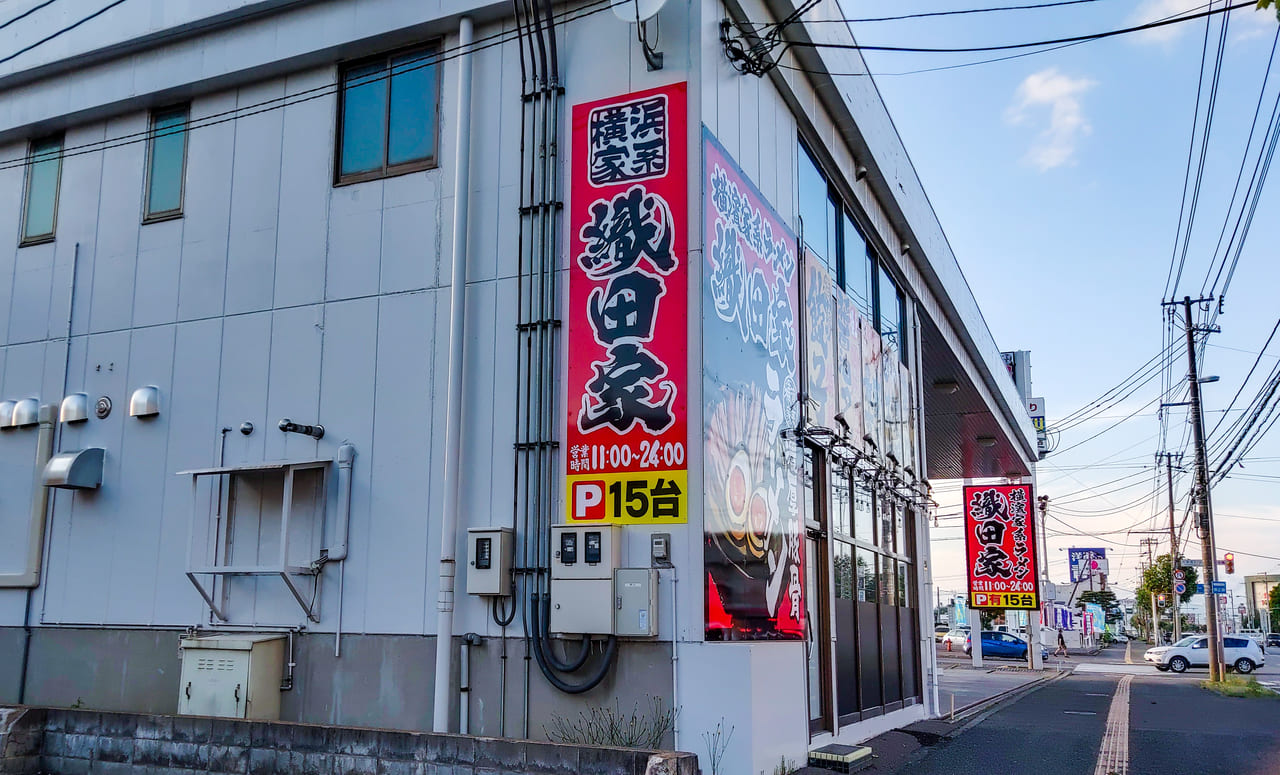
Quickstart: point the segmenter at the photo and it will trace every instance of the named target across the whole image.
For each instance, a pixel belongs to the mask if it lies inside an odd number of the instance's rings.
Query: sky
[[[1225,223],[1278,27],[1275,13],[1247,8],[1231,12],[1201,185],[1180,282],[1167,294],[1180,219],[1205,38],[1203,19],[1002,61],[924,73],[902,73],[1018,54],[1022,50],[980,54],[864,53],[871,71],[999,348],[1031,351],[1033,394],[1045,398],[1049,425],[1090,404],[1165,348],[1161,300],[1200,295]],[[1051,580],[1067,581],[1066,547],[1107,546],[1113,587],[1123,599],[1136,587],[1142,530],[1161,529],[1159,553],[1167,553],[1167,492],[1156,492],[1155,453],[1185,451],[1188,472],[1192,461],[1186,409],[1171,408],[1165,435],[1155,412],[1165,381],[1158,377],[1088,422],[1063,430],[1053,453],[1038,465],[1038,491],[1051,497],[1048,549]],[[1047,40],[1113,30],[1208,6],[1206,0],[1093,0],[1060,7],[852,24],[860,44],[923,47],[969,47]],[[1207,427],[1215,427],[1280,316],[1278,181],[1267,183],[1258,208],[1200,370],[1221,380],[1203,387]],[[1280,571],[1280,431],[1272,431],[1212,494],[1219,552],[1236,549],[1236,574],[1227,578],[1239,603],[1244,574]],[[936,489],[940,509],[933,537],[934,577],[941,590],[964,593],[964,565],[955,482]],[[1046,0],[841,0],[846,17],[859,18],[1037,3]],[[1252,172],[1280,86],[1280,61],[1263,94],[1262,116],[1250,148],[1245,176]],[[1235,420],[1280,356],[1278,334],[1229,417]],[[1171,379],[1186,384],[1186,356],[1181,337],[1172,351]],[[1210,27],[1202,122],[1216,53],[1219,20]],[[1175,486],[1178,521],[1183,518],[1189,472]],[[1193,169],[1199,169],[1200,142],[1196,141]],[[1183,552],[1200,557],[1198,541]]]

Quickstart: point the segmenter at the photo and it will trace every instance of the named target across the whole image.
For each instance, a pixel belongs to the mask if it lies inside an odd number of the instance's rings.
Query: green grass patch
[[[1280,698],[1279,694],[1263,686],[1254,678],[1248,678],[1237,676],[1228,676],[1222,682],[1202,681],[1200,685],[1204,688],[1226,697],[1259,698]]]

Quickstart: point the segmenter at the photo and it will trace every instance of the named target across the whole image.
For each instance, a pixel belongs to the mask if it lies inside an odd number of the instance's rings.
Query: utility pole
[[[1216,560],[1206,445],[1195,341],[1196,330],[1192,313],[1193,300],[1186,295],[1180,304],[1183,308],[1194,441],[1196,456],[1195,483],[1193,493],[1204,567],[1205,612],[1209,645],[1210,680],[1216,682],[1224,679],[1221,634],[1218,622],[1218,601],[1212,587],[1216,576]],[[1213,301],[1212,298],[1200,298],[1193,303]],[[1165,306],[1178,302],[1164,302]]]
[[[1171,544],[1171,574],[1180,569],[1178,539],[1175,524],[1175,512],[1172,470],[1172,455],[1168,453],[1161,453],[1165,459],[1168,491],[1168,502],[1169,532]],[[1177,642],[1181,638],[1180,619],[1180,597],[1175,590],[1172,594],[1173,630],[1173,642]]]
[[[1159,625],[1160,619],[1157,604],[1157,597],[1156,592],[1152,589],[1150,596],[1151,615],[1150,619],[1152,642],[1159,645],[1160,641],[1160,636]],[[1152,550],[1154,546],[1158,544],[1158,540],[1154,538],[1141,539],[1140,544],[1146,549],[1147,555],[1147,568],[1154,568],[1154,564]]]

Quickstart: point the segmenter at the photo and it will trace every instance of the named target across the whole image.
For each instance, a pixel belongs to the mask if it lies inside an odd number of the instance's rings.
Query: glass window
[[[146,203],[144,220],[181,215],[182,210],[185,167],[188,107],[182,107],[152,113],[146,188]]]
[[[837,206],[831,195],[828,183],[816,162],[804,146],[799,145],[799,211],[802,224],[804,241],[811,251],[830,268],[835,268],[834,274],[837,278],[840,274],[837,265],[837,235],[838,221]]]
[[[902,295],[892,277],[884,268],[880,266],[879,277],[878,314],[880,331],[885,352],[900,353],[903,305]]]
[[[873,269],[864,236],[847,212],[842,217],[842,229],[843,267],[842,285],[847,291],[865,318],[871,319],[873,315],[871,281]]]
[[[438,78],[437,51],[429,50],[387,57],[349,67],[343,72],[338,149],[338,182],[362,180],[421,169],[434,165],[436,153]]]
[[[815,500],[815,492],[817,485],[815,478],[815,471],[814,450],[806,445],[802,452],[801,485],[803,504],[803,517],[807,520],[820,523],[822,517]]]
[[[859,548],[855,549],[856,577],[859,602],[876,602],[878,598],[877,567],[877,554],[866,549]]]
[[[834,544],[835,554],[835,593],[837,599],[846,600],[854,600],[854,593],[855,575],[853,565],[853,546],[837,540]]]
[[[898,562],[896,566],[898,577],[898,581],[896,589],[897,595],[897,605],[901,607],[906,607],[910,605],[909,585],[910,581],[909,564],[902,562]]]
[[[857,482],[854,489],[854,538],[869,543],[875,543],[875,525],[872,493],[863,483]]]
[[[52,240],[55,232],[63,140],[60,135],[33,141],[30,148],[30,162],[27,168],[26,191],[23,214],[22,244],[31,244]]]
[[[879,603],[886,605],[894,605],[896,601],[896,561],[888,556],[879,555],[880,565],[880,594]]]
[[[832,518],[832,528],[836,534],[844,536],[852,536],[851,514],[852,510],[850,480],[846,468],[838,465],[833,467],[831,472]]]
[[[894,504],[886,498],[881,498],[878,511],[880,518],[880,534],[881,540],[879,544],[884,550],[891,552],[896,551],[894,521],[896,512]]]

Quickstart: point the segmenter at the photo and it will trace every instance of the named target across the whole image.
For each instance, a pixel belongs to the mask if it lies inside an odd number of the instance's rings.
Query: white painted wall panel
[[[133,326],[145,326],[173,323],[177,319],[184,221],[180,219],[143,225],[140,233],[133,306]]]
[[[53,242],[23,248],[18,252],[14,266],[12,311],[8,337],[10,342],[31,342],[43,340],[49,334],[49,325],[53,266],[56,250]]]
[[[434,415],[433,408],[444,403],[447,372],[433,367],[434,354],[444,341],[443,319],[436,311],[447,306],[447,294],[431,292],[387,297],[380,301],[378,331],[396,334],[379,337],[375,402],[373,468],[370,484],[371,508],[363,524],[353,519],[352,532],[365,538],[348,575],[348,600],[357,608],[348,619],[353,630],[367,632],[426,632],[435,624],[426,614],[434,611],[434,557],[439,557],[439,516],[443,497],[435,472],[443,464],[444,426]]]
[[[170,395],[176,331],[172,325],[135,329],[131,337],[125,392],[117,404],[121,418],[123,440],[106,448],[120,462],[118,479],[103,483],[118,490],[118,512],[103,515],[104,520],[114,528],[110,553],[113,559],[109,585],[110,595],[104,617],[105,621],[147,625],[155,620],[151,592],[159,581],[158,568],[165,491],[171,484],[167,470],[168,429],[157,418],[141,419],[127,416],[128,397],[135,388],[144,385],[157,385],[163,397]]]
[[[227,266],[228,233],[232,192],[232,175],[228,173],[233,164],[237,123],[229,122],[201,128],[188,134],[186,185],[184,194],[183,245],[178,314],[180,320],[191,320],[222,314]],[[235,93],[222,93],[192,101],[191,119],[195,121],[233,109],[236,97]]]
[[[224,322],[219,381],[218,415],[223,423],[238,429],[242,422],[249,421],[256,427],[251,435],[227,434],[225,465],[255,464],[265,460],[265,434],[280,432],[271,426],[266,411],[272,340],[270,312],[227,317]]]
[[[223,322],[217,319],[180,324],[176,326],[172,368],[172,387],[161,394],[161,416],[154,421],[163,424],[168,436],[164,475],[163,518],[160,525],[156,567],[157,584],[150,592],[157,623],[200,622],[208,617],[194,589],[183,575],[187,567],[189,534],[192,528],[192,498],[190,478],[176,476],[177,471],[216,465],[221,426],[231,427],[230,435],[239,436],[239,420],[221,415],[219,403],[219,379]],[[209,489],[206,485],[198,505],[197,515],[202,526],[209,515]],[[206,536],[202,532],[197,535],[198,557],[203,557]]]
[[[390,293],[427,288],[435,283],[437,269],[443,257],[448,260],[451,247],[441,243],[439,227],[441,219],[452,215],[443,211],[439,199],[385,208],[381,215],[381,231],[380,292]],[[416,174],[438,176],[440,171],[430,171]]]
[[[325,264],[329,192],[332,181],[335,98],[327,97],[289,105],[283,109],[283,136],[280,167],[279,224],[276,259],[274,301],[276,306],[316,303],[324,300]],[[334,67],[289,76],[286,80],[285,93],[292,94],[325,87],[335,83]]]
[[[375,294],[378,290],[382,224],[382,181],[371,181],[334,189],[330,198],[327,283],[326,298],[330,300],[352,298]]]
[[[318,413],[321,370],[321,350],[324,331],[323,309],[318,305],[276,310],[272,319],[271,345],[269,369],[268,396],[264,426],[265,460],[304,460],[321,458],[320,442],[303,434],[281,432],[277,426],[281,419],[288,418],[302,424],[321,423]]]
[[[270,308],[274,289],[283,124],[282,112],[277,110],[248,116],[237,121],[232,187],[225,309],[227,313],[257,311]],[[285,84],[283,78],[240,89],[238,106],[254,105],[283,95]]]

